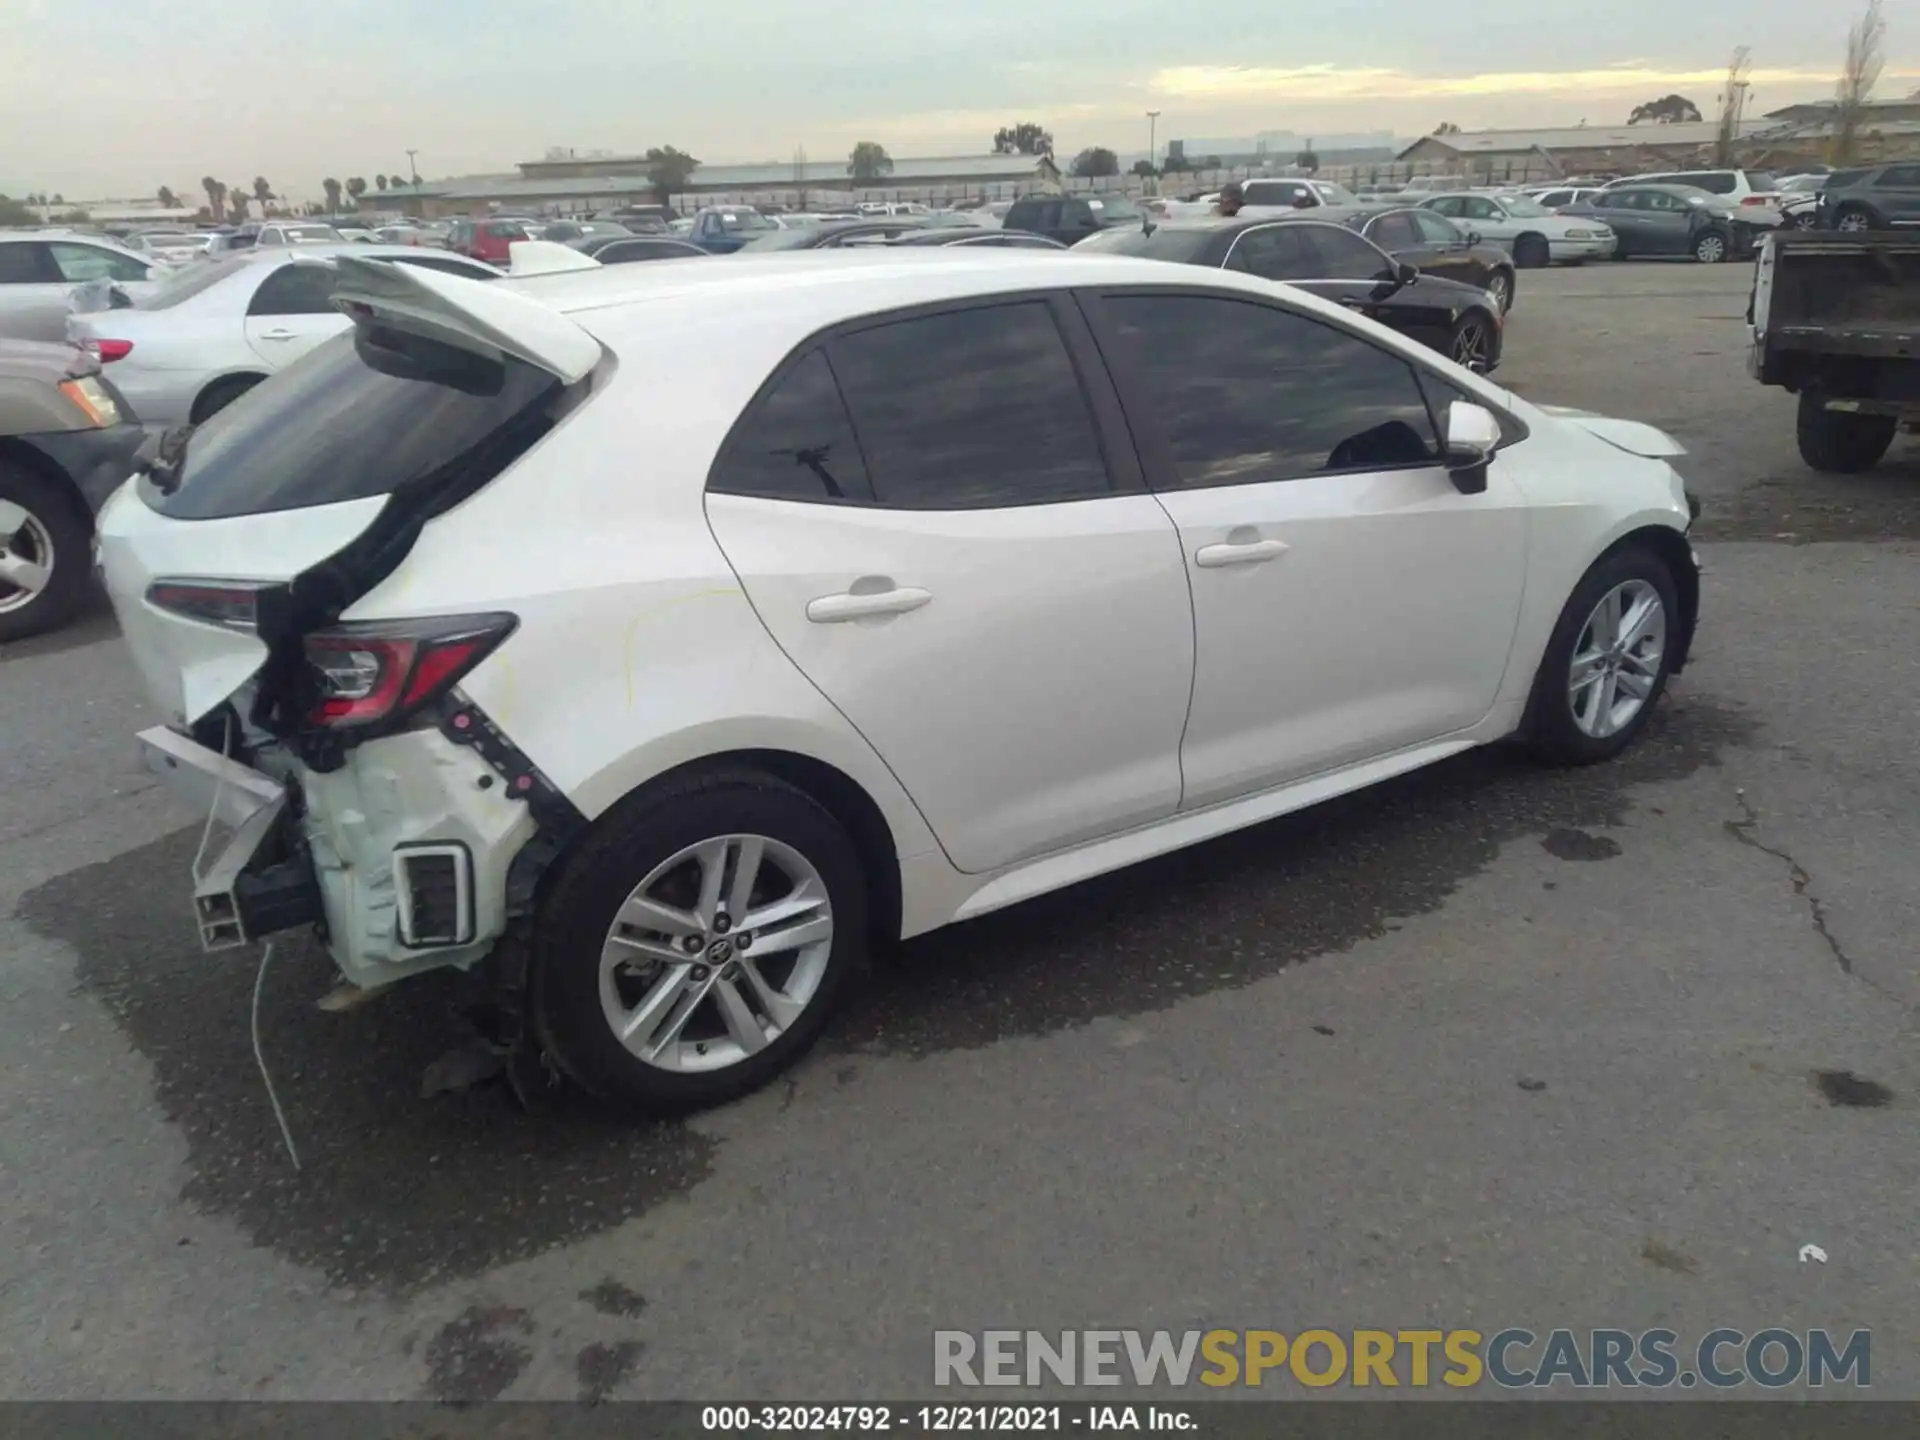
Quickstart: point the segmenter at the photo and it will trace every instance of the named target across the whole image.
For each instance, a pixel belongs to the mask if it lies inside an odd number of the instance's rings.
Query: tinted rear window
[[[490,361],[433,341],[376,333],[371,341],[355,332],[328,342],[216,414],[192,434],[181,469],[181,483],[170,496],[144,486],[150,504],[161,513],[178,519],[213,519],[307,507],[385,495],[412,483],[459,483],[477,469],[496,472],[517,452],[499,453],[514,420],[546,409],[540,402],[559,388],[554,376],[518,360]]]

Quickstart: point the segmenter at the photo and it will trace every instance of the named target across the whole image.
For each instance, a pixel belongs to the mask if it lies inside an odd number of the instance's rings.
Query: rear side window
[[[250,302],[248,312],[249,316],[276,316],[326,314],[334,313],[331,299],[338,273],[328,265],[294,263],[282,265],[263,281]]]
[[[377,331],[366,337],[355,331],[323,344],[223,410],[194,431],[183,460],[179,487],[165,496],[149,483],[142,490],[156,511],[178,519],[212,519],[316,506],[385,495],[410,485],[476,485],[502,469],[544,431],[550,400],[560,388],[552,375],[518,360],[493,361],[434,341]]]
[[[1920,188],[1920,166],[1901,165],[1888,167],[1875,183],[1881,188]]]
[[[1166,434],[1182,487],[1201,488],[1290,480],[1332,472],[1376,470],[1436,464],[1440,449],[1424,396],[1409,363],[1340,329],[1269,306],[1212,296],[1120,295],[1103,302]]]
[[[835,339],[828,350],[866,459],[876,500],[887,507],[925,510],[985,508],[1081,500],[1111,493],[1104,456],[1066,344],[1046,302],[1036,301],[974,308],[890,323]]]
[[[734,432],[710,480],[710,489],[723,493],[802,501],[871,501],[872,493],[862,456],[825,351],[815,350],[798,361],[757,403]]]
[[[180,270],[165,278],[153,292],[138,302],[137,308],[154,310],[171,308],[184,302],[249,267],[252,262],[242,256],[229,256]]]
[[[61,277],[42,244],[38,242],[0,242],[0,284],[25,284],[58,283]]]
[[[145,262],[94,246],[54,242],[49,247],[64,280],[71,282],[87,282],[103,279],[118,281],[139,281],[146,277],[149,267]]]

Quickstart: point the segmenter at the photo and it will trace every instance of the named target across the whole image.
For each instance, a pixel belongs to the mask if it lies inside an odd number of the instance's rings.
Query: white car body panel
[[[1517,616],[1526,567],[1527,514],[1509,459],[1496,458],[1485,494],[1462,496],[1442,468],[1307,477],[1270,483],[1180,490],[1159,497],[1178,526],[1188,565],[1198,643],[1191,709],[1181,750],[1185,808],[1205,806],[1430,740],[1476,724],[1493,708],[1514,632],[1489,617]],[[1248,547],[1262,544],[1284,547],[1267,558],[1205,568],[1209,547]]]
[[[594,393],[494,481],[427,524],[401,565],[345,611],[347,622],[509,610],[519,626],[459,687],[590,822],[668,770],[715,757],[772,751],[833,769],[860,789],[884,819],[899,867],[902,935],[910,935],[1353,789],[1514,730],[1565,597],[1600,553],[1632,529],[1684,530],[1689,516],[1679,479],[1645,433],[1602,433],[1536,407],[1331,303],[1244,275],[1115,257],[973,252],[964,248],[764,257],[759,264],[613,267],[486,283],[420,276],[372,303],[420,301],[422,320],[586,374],[587,344],[618,362],[593,370]],[[828,325],[930,301],[1142,280],[1245,293],[1351,329],[1517,418],[1531,433],[1496,456],[1485,495],[1461,496],[1439,469],[1131,496],[1013,510],[910,512],[706,496],[707,475],[727,433],[780,360]],[[428,730],[363,745],[320,784],[306,784],[310,830],[330,848],[324,887],[338,961],[361,982],[475,958],[485,943],[420,954],[382,950],[381,856],[399,837],[476,845],[476,884],[494,890],[524,833],[502,822],[504,798],[434,800],[431,780],[481,793]],[[259,663],[257,640],[149,612],[141,597],[155,575],[283,579],[342,547],[379,513],[379,499],[221,521],[159,518],[127,487],[102,514],[103,557],[113,598],[150,689],[179,718]],[[844,623],[811,623],[806,607],[872,574],[932,595],[914,610]],[[1190,568],[1189,556],[1244,525],[1266,527],[1288,548],[1268,565]],[[400,797],[374,817],[372,794]]]

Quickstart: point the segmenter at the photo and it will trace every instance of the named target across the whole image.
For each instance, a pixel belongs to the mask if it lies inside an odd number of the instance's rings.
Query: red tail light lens
[[[246,633],[257,632],[260,592],[268,587],[263,583],[219,580],[163,579],[151,583],[146,594],[148,603],[159,609],[202,623]]]
[[[304,647],[316,696],[307,716],[309,723],[331,729],[395,725],[445,693],[511,633],[518,621],[510,614],[487,614],[389,622],[366,622],[339,626],[305,636]]]
[[[1773,197],[1759,194],[1750,194],[1743,197],[1740,203],[1744,206],[1764,206],[1772,203]]]
[[[103,338],[87,341],[85,348],[97,356],[102,363],[110,363],[126,357],[134,347],[133,342],[122,339]]]

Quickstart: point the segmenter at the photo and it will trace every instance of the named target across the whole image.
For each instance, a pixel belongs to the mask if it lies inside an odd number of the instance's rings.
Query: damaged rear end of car
[[[139,736],[147,764],[201,808],[208,825],[191,881],[202,944],[211,951],[250,943],[295,927],[316,927],[344,978],[362,989],[485,958],[531,898],[540,869],[583,822],[571,804],[460,687],[518,628],[517,615],[495,608],[355,619],[353,605],[377,587],[408,583],[407,560],[424,528],[501,478],[597,390],[614,362],[594,339],[555,311],[472,280],[379,261],[343,259],[335,302],[356,322],[352,332],[320,347],[201,426],[170,433],[100,515],[100,568],[135,661],[167,722]]]

